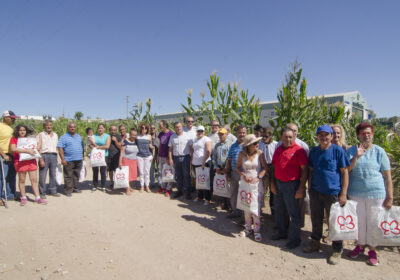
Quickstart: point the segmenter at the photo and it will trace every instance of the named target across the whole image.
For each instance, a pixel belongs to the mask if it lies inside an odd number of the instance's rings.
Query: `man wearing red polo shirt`
[[[275,195],[274,199],[275,207],[275,223],[279,232],[271,237],[272,240],[289,239],[285,247],[288,249],[293,249],[299,246],[301,242],[300,234],[301,222],[301,213],[298,199],[302,199],[307,176],[307,165],[308,161],[306,151],[301,147],[295,143],[294,131],[290,127],[286,127],[281,132],[281,137],[282,145],[277,148],[273,156],[272,162],[273,174],[274,178],[271,183],[271,192]]]

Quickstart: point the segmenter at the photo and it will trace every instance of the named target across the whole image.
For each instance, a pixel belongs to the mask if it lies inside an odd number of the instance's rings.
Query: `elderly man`
[[[122,136],[118,134],[117,133],[117,128],[115,125],[111,125],[109,129],[111,140],[110,146],[108,150],[107,164],[107,168],[109,173],[109,177],[111,182],[110,188],[113,189],[114,184],[113,177],[115,170],[118,168],[119,164],[120,151],[122,147]]]
[[[304,248],[303,251],[308,253],[318,251],[320,246],[320,240],[322,236],[323,222],[325,211],[328,213],[328,220],[331,206],[339,200],[340,205],[344,205],[347,200],[347,191],[349,179],[347,167],[351,164],[343,148],[331,143],[333,136],[333,129],[328,125],[323,125],[317,128],[317,137],[319,144],[310,151],[309,160],[309,175],[308,184],[310,188],[309,192],[310,200],[312,228],[311,241],[310,245]],[[328,259],[328,263],[333,265],[339,263],[343,248],[342,241],[332,241],[332,252]]]
[[[67,197],[71,197],[73,192],[79,193],[81,192],[78,188],[80,173],[82,167],[83,153],[83,143],[82,139],[80,135],[76,133],[76,125],[74,122],[70,122],[67,127],[68,132],[61,136],[57,146],[59,155],[63,166],[64,180],[64,191]]]
[[[211,132],[208,137],[211,139],[213,146],[212,144],[212,148],[214,148],[216,144],[220,141],[219,135],[220,125],[218,121],[217,120],[213,120],[211,124]]]
[[[41,156],[39,160],[39,190],[41,198],[45,199],[47,194],[57,197],[61,196],[57,192],[57,187],[55,175],[57,164],[57,151],[58,135],[52,130],[53,126],[53,120],[45,120],[43,124],[44,131],[39,133],[36,138],[38,143],[37,148]],[[46,181],[47,173],[49,173],[49,185],[47,189]]]
[[[127,133],[127,129],[125,125],[119,125],[119,132],[121,136],[121,142],[127,138],[129,138],[129,134]]]
[[[194,126],[194,118],[191,116],[187,116],[185,122],[186,120],[186,125],[183,129],[184,132],[188,133],[189,137],[193,140],[197,137],[196,126]]]
[[[169,149],[168,151],[169,165],[173,165],[175,169],[175,176],[177,179],[178,191],[174,194],[173,198],[177,198],[183,196],[183,190],[185,189],[186,196],[185,194],[186,199],[191,200],[191,195],[190,193],[191,189],[190,166],[190,145],[192,141],[191,137],[188,133],[183,131],[182,123],[178,122],[175,122],[174,127],[175,133],[171,135],[169,141],[168,145]]]
[[[232,144],[231,142],[227,141],[228,133],[228,131],[224,128],[222,128],[218,130],[219,141],[215,146],[213,150],[211,158],[212,158],[212,164],[214,169],[214,173],[221,174],[225,174],[225,170],[227,158],[228,158],[229,150]],[[224,204],[223,208],[228,209],[230,204],[228,199],[224,197]]]
[[[286,245],[286,249],[293,249],[299,246],[301,242],[300,230],[301,226],[301,214],[298,199],[303,197],[304,189],[307,178],[307,155],[304,149],[294,142],[294,133],[291,128],[287,127],[281,131],[281,137],[282,145],[277,148],[273,156],[272,163],[272,167],[274,179],[271,182],[271,191],[275,196],[275,223],[278,229],[278,233],[272,236],[271,240],[276,240],[290,238]]]
[[[286,126],[292,129],[294,133],[294,137],[296,144],[300,146],[306,151],[307,155],[309,154],[309,148],[307,144],[303,141],[301,139],[297,138],[298,130],[298,126],[294,123],[290,123]]]
[[[0,168],[0,198],[4,198],[6,194],[3,194],[4,188],[6,191],[8,200],[11,200],[15,198],[16,188],[16,173],[14,165],[13,156],[10,152],[9,147],[11,139],[13,135],[13,130],[11,126],[15,121],[17,117],[14,112],[8,110],[2,113],[3,120],[0,124],[0,157],[2,168]],[[4,187],[4,181],[6,184]],[[1,205],[3,203],[0,201]]]
[[[236,170],[236,166],[239,154],[242,150],[242,147],[244,139],[247,134],[247,128],[244,126],[238,126],[236,131],[237,133],[237,141],[230,147],[227,159],[227,161],[224,173],[225,173],[228,181],[230,181],[230,186],[231,196],[230,200],[232,211],[227,217],[230,218],[238,218],[241,216],[241,212],[237,208],[237,198],[239,185],[240,175]]]
[[[271,128],[266,126],[263,130],[263,134],[262,135],[263,139],[259,144],[259,148],[263,153],[265,157],[267,165],[267,170],[266,174],[263,179],[263,183],[265,188],[269,188],[270,189],[271,181],[273,177],[272,168],[272,159],[278,143],[277,141],[273,140],[273,133]],[[273,195],[270,190],[269,196],[269,203],[272,217],[274,217],[274,195]]]

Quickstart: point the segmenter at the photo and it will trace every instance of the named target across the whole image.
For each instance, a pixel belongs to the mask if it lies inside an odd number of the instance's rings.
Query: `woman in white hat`
[[[211,166],[211,160],[210,156],[212,151],[212,141],[209,137],[205,136],[205,130],[204,126],[199,126],[196,130],[196,137],[193,141],[191,148],[191,152],[192,166],[195,168],[199,167],[203,168]],[[196,202],[205,199],[204,205],[209,205],[211,199],[212,193],[212,186],[210,186],[210,190],[198,190],[197,197],[193,200]],[[212,182],[211,178],[209,182]]]
[[[267,164],[264,156],[263,155],[262,151],[258,149],[258,144],[262,137],[257,137],[253,134],[248,134],[244,139],[242,152],[240,152],[238,159],[236,168],[238,173],[241,175],[241,180],[245,181],[252,184],[257,184],[258,188],[258,202],[260,203],[264,194],[264,189],[262,181],[267,169]],[[249,236],[254,230],[254,236],[256,241],[261,241],[262,237],[260,231],[260,212],[259,209],[257,214],[254,214],[249,211],[244,211],[245,221],[245,229],[239,234],[243,237]]]

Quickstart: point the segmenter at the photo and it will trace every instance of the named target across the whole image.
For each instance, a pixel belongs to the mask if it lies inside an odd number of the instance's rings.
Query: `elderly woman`
[[[105,125],[103,123],[99,123],[97,129],[97,134],[94,135],[94,144],[90,144],[91,149],[95,148],[105,150],[105,156],[107,160],[108,154],[108,150],[110,146],[111,142],[111,138],[109,134],[105,133],[106,129]],[[101,187],[102,191],[106,191],[106,186],[107,168],[106,166],[103,166],[99,167],[92,167],[93,175],[93,186],[92,191],[93,191],[97,190],[98,184],[98,178],[99,172],[100,170],[101,183]]]
[[[342,148],[346,151],[348,149],[348,145],[346,143],[346,137],[345,132],[342,126],[338,124],[333,124],[331,125],[330,125],[333,131],[332,145],[333,144],[335,144]]]
[[[370,123],[361,123],[356,128],[357,137],[360,143],[348,149],[347,153],[351,161],[349,177],[348,196],[353,200],[357,202],[358,230],[358,236],[357,245],[349,254],[350,257],[355,259],[364,254],[365,247],[369,245],[368,259],[367,263],[371,265],[379,265],[375,248],[378,244],[374,244],[371,237],[371,229],[374,225],[370,223],[368,217],[372,215],[372,207],[382,205],[389,210],[393,203],[393,188],[390,167],[390,162],[383,148],[373,144],[374,128]]]
[[[237,163],[236,168],[237,172],[241,175],[241,179],[249,183],[257,184],[258,188],[258,200],[259,204],[262,200],[264,195],[264,189],[263,184],[261,179],[264,177],[267,169],[266,161],[262,151],[258,149],[258,144],[262,137],[257,137],[253,134],[248,134],[250,135],[245,136],[243,143],[243,149],[239,154]],[[253,226],[255,240],[259,242],[262,238],[260,231],[260,211],[257,215],[253,214],[249,211],[244,211],[245,221],[245,230],[240,233],[240,236],[244,237],[249,236],[252,232],[252,228]]]
[[[119,167],[124,166],[128,166],[129,170],[129,186],[126,191],[126,194],[129,195],[133,192],[133,182],[137,180],[137,172],[138,168],[137,159],[138,147],[136,143],[137,134],[136,130],[132,128],[129,133],[129,137],[123,140],[122,145],[119,162]]]
[[[193,141],[191,148],[192,165],[194,168],[201,167],[204,169],[206,167],[211,167],[211,160],[210,156],[212,151],[212,141],[209,137],[205,136],[205,130],[204,126],[199,126],[196,130],[196,137]],[[205,199],[204,205],[209,205],[211,199],[212,193],[212,178],[210,178],[210,190],[198,190],[197,197],[193,200],[196,202],[201,201]]]

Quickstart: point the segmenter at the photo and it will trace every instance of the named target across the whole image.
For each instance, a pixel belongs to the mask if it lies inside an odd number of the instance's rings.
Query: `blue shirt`
[[[330,144],[332,145],[326,150],[321,149],[320,146],[315,147],[310,151],[309,158],[309,166],[313,168],[311,188],[321,193],[325,194],[334,195],[338,194],[341,190],[341,175],[340,168],[346,167],[350,165],[350,162],[346,154],[342,148],[334,144]]]
[[[232,170],[236,170],[236,166],[239,154],[242,150],[242,146],[244,145],[238,143],[238,141],[237,141],[230,147],[227,159],[231,159],[231,166]]]
[[[101,137],[97,134],[94,135],[95,143],[96,145],[101,146],[105,146],[107,141],[108,137],[110,137],[110,135],[106,133],[104,133]],[[108,156],[108,149],[106,149],[105,152],[105,156]]]
[[[386,197],[386,191],[383,177],[381,171],[390,170],[390,161],[383,148],[376,145],[373,145],[364,155],[358,158],[355,167],[349,172],[349,180],[348,195],[361,198],[378,199],[382,199]],[[353,146],[347,150],[347,154],[351,160],[357,153],[357,146]]]
[[[67,162],[72,161],[80,161],[84,158],[82,157],[83,153],[83,142],[81,137],[78,133],[73,136],[67,132],[66,134],[62,135],[59,139],[57,146],[58,148],[62,148],[64,152],[64,157]]]
[[[138,135],[136,139],[136,142],[138,147],[138,151],[137,156],[142,157],[147,157],[152,156],[152,152],[150,150],[151,136],[148,134],[144,135]]]

